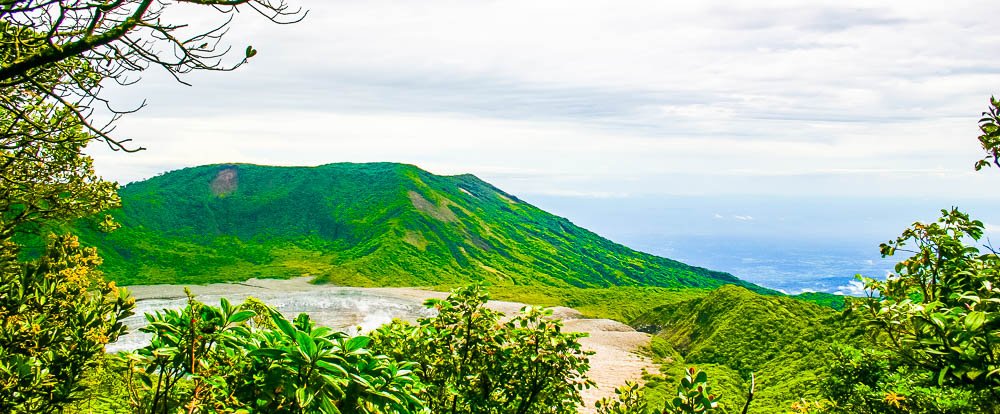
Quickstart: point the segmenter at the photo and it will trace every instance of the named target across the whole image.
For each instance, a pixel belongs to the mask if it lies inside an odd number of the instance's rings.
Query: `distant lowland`
[[[901,258],[880,256],[879,244],[896,237],[915,221],[932,222],[939,218],[941,209],[955,206],[986,223],[986,234],[980,244],[996,243],[1000,238],[1000,217],[995,207],[997,201],[989,198],[951,199],[936,198],[736,195],[695,196],[673,195],[633,195],[625,197],[579,197],[531,194],[524,197],[547,211],[572,218],[575,223],[637,250],[707,268],[726,272],[753,283],[790,294],[813,291],[854,295],[861,293],[855,274],[878,278],[884,278]]]

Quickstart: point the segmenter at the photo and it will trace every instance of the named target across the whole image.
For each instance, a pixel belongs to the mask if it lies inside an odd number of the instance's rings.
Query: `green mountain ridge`
[[[110,212],[123,227],[113,232],[101,233],[93,223],[82,223],[76,227],[84,242],[98,247],[105,261],[102,267],[108,278],[126,284],[176,283],[201,283],[262,277],[316,276],[319,281],[350,285],[411,286],[437,286],[482,281],[500,285],[538,285],[566,287],[646,286],[712,288],[727,284],[740,285],[759,292],[775,293],[733,276],[632,250],[537,208],[471,175],[437,176],[411,165],[390,163],[351,164],[343,163],[309,167],[274,167],[245,164],[220,164],[181,169],[121,188],[122,208]]]

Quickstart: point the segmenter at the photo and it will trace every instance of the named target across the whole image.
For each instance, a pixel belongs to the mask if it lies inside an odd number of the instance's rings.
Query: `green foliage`
[[[272,308],[256,297],[249,297],[239,306],[243,310],[250,311],[255,314],[245,322],[252,328],[273,329],[277,328],[277,327],[271,316]]]
[[[93,172],[92,159],[81,152],[87,144],[101,140],[115,150],[131,150],[107,134],[121,114],[104,105],[113,115],[99,124],[93,121],[94,105],[109,102],[100,96],[102,81],[111,78],[123,85],[135,83],[133,74],[155,64],[174,74],[203,69],[232,69],[219,63],[225,52],[214,50],[228,23],[200,35],[173,36],[169,33],[189,26],[166,23],[159,18],[168,5],[134,1],[101,2],[12,0],[0,4],[0,222],[0,412],[57,412],[82,395],[84,385],[96,383],[89,375],[107,371],[96,369],[106,344],[125,332],[120,320],[129,315],[134,304],[125,291],[105,282],[97,267],[102,262],[93,249],[82,247],[74,236],[48,236],[70,222],[118,206],[117,184],[102,180]],[[224,13],[249,6],[273,20],[293,14],[283,2],[215,1],[196,2]],[[88,221],[92,231],[103,232],[116,226],[107,216]]]
[[[806,292],[791,296],[793,298],[818,305],[831,308],[835,310],[843,310],[846,304],[844,296],[822,292]]]
[[[96,267],[101,262],[93,248],[82,248],[74,236],[51,236],[40,258],[27,262],[17,261],[12,243],[1,241],[4,245],[0,257],[0,413],[29,413],[52,412],[81,397],[83,375],[97,364],[96,358],[103,354],[105,344],[117,339],[125,330],[120,320],[131,314],[134,303],[125,290],[116,288],[114,283],[105,283]]]
[[[646,414],[648,410],[648,405],[640,390],[640,384],[633,382],[627,382],[624,386],[615,388],[615,398],[604,398],[596,402],[595,407],[598,414]]]
[[[385,163],[342,164],[309,167],[270,167],[240,164],[204,166],[179,170],[126,186],[120,191],[124,207],[111,212],[124,228],[109,235],[94,231],[85,222],[78,225],[87,242],[100,247],[106,258],[104,269],[112,279],[126,284],[207,282],[262,277],[318,276],[319,280],[339,284],[393,286],[460,286],[476,280],[507,286],[600,287],[625,286],[696,287],[707,288],[736,283],[758,291],[763,289],[725,274],[634,251],[545,212],[470,175],[437,176],[409,165]]]
[[[851,346],[836,346],[827,364],[829,373],[821,384],[821,392],[828,400],[821,406],[822,412],[871,414],[880,413],[938,413],[943,414],[981,412],[982,400],[991,398],[988,394],[974,392],[968,389],[934,384],[929,373],[916,371],[894,352],[870,348],[858,349]]]
[[[438,310],[437,317],[420,319],[416,325],[396,320],[373,333],[373,350],[398,358],[409,358],[421,365],[417,373],[427,388],[419,395],[427,401],[427,407],[434,413],[574,413],[581,400],[579,390],[593,385],[584,375],[589,368],[588,353],[583,351],[578,340],[583,334],[561,332],[561,322],[550,318],[550,312],[530,306],[506,322],[501,322],[502,314],[483,307],[489,297],[482,288],[476,285],[456,290],[445,300],[428,300],[427,305]]]
[[[754,412],[784,412],[800,398],[818,397],[818,385],[826,370],[824,362],[830,355],[829,344],[836,341],[851,342],[854,337],[840,315],[830,309],[785,297],[760,295],[735,286],[724,286],[701,298],[657,307],[629,323],[637,329],[656,334],[650,347],[661,357],[663,377],[648,378],[645,392],[647,400],[654,405],[670,399],[673,385],[683,378],[687,366],[696,365],[711,377],[715,386],[726,398],[723,402],[732,408],[745,404],[744,393],[750,387],[751,372],[758,373],[753,402]]]
[[[832,374],[824,384],[824,392],[834,404],[833,412],[921,412],[932,413],[985,412],[1000,413],[1000,261],[997,252],[988,245],[985,253],[966,243],[979,241],[983,234],[985,225],[955,208],[941,211],[942,217],[934,223],[915,223],[897,238],[879,246],[884,258],[902,252],[913,254],[895,265],[895,273],[883,281],[859,276],[867,289],[867,296],[851,303],[851,310],[859,311],[870,334],[871,347],[866,349],[839,348],[830,368]],[[981,133],[978,140],[988,155],[975,164],[975,170],[997,164],[1000,148],[999,101],[991,97],[990,107],[979,122]]]
[[[990,106],[986,112],[983,112],[982,117],[979,122],[979,128],[982,133],[978,138],[981,146],[987,154],[983,159],[976,162],[975,167],[977,171],[983,168],[993,165],[1000,167],[1000,101],[993,97],[991,97],[989,102]]]
[[[490,287],[491,299],[519,302],[542,306],[561,306],[570,307],[580,312],[584,317],[612,319],[627,323],[652,308],[702,297],[709,293],[709,289],[675,288],[622,286],[603,288],[564,288],[545,286],[521,286],[502,285]]]
[[[207,306],[189,298],[189,304],[182,310],[168,310],[146,315],[151,324],[141,330],[153,335],[151,345],[121,357],[129,364],[126,375],[132,411],[138,413],[166,412],[183,408],[186,412],[349,413],[408,413],[421,411],[424,404],[414,396],[421,388],[412,372],[412,363],[394,360],[368,351],[369,337],[351,336],[323,327],[316,327],[304,313],[291,322],[274,310],[267,309],[273,328],[249,323],[258,313],[247,308],[260,306],[233,307],[224,298],[218,307]]]
[[[82,148],[92,137],[84,132],[79,124],[67,123],[66,118],[56,118],[50,122],[58,124],[58,132],[44,140],[17,140],[13,142],[0,141],[0,163],[3,167],[0,173],[0,238],[9,239],[17,232],[38,235],[44,224],[62,223],[118,206],[117,185],[100,179],[93,173],[92,158],[82,155]],[[40,103],[30,108],[24,116],[37,118],[34,122],[48,122],[47,116],[63,116],[59,112],[53,113],[50,105]],[[13,115],[0,110],[0,130],[9,130],[18,125]],[[6,97],[0,99],[13,99],[17,97]]]
[[[77,57],[67,57],[58,68],[50,67],[39,68],[31,73],[31,82],[0,82],[0,200],[0,238],[8,239],[16,228],[27,224],[37,226],[46,220],[64,221],[79,218],[117,205],[116,185],[97,178],[93,171],[90,157],[82,155],[81,149],[96,137],[87,130],[87,124],[77,116],[82,110],[69,102],[56,98],[69,85],[85,88],[96,88],[102,78],[86,61]],[[17,63],[20,54],[33,52],[44,45],[44,33],[23,27],[25,21],[13,22],[4,17],[0,22],[0,72]],[[21,7],[5,5],[0,15]]]
[[[896,265],[896,274],[885,281],[862,278],[870,295],[855,305],[865,315],[868,328],[878,336],[879,344],[893,351],[897,360],[891,362],[909,367],[916,377],[908,380],[926,387],[949,386],[960,392],[964,389],[972,393],[987,392],[994,396],[976,409],[988,412],[1000,411],[1000,289],[1000,259],[995,252],[982,253],[976,248],[965,244],[967,240],[978,240],[984,231],[982,223],[953,208],[942,212],[942,217],[935,223],[915,223],[898,238],[881,246],[882,255],[889,256],[905,251],[913,255]]]
[[[128,391],[131,387],[126,381],[125,373],[129,367],[121,359],[109,354],[105,354],[95,358],[95,365],[86,371],[85,376],[81,384],[85,390],[82,398],[64,407],[63,412],[67,414],[123,413],[132,411],[129,401]]]
[[[718,395],[712,393],[712,389],[708,383],[708,375],[703,371],[699,371],[695,366],[685,370],[685,375],[680,381],[672,398],[663,404],[663,408],[650,411],[648,402],[641,394],[638,384],[634,383],[626,383],[626,385],[615,390],[616,399],[603,399],[597,402],[596,406],[598,414],[682,414],[713,413],[722,411],[718,403]]]
[[[50,236],[51,230],[68,222],[118,206],[117,185],[100,179],[94,173],[91,158],[82,154],[82,148],[95,138],[77,115],[79,108],[55,97],[68,84],[94,88],[102,78],[87,63],[75,57],[67,57],[59,70],[44,66],[31,72],[31,81],[4,82],[0,87],[0,253],[0,412],[55,412],[82,396],[84,373],[93,368],[107,343],[116,339],[124,330],[119,320],[130,314],[133,304],[126,292],[106,283],[97,267],[101,262],[93,249],[82,248],[73,236]],[[8,11],[24,8],[5,5],[0,13],[0,69],[4,71],[17,62],[19,55],[36,49],[40,32],[19,26],[6,18]],[[94,223],[94,229],[106,230],[114,224],[104,219]]]
[[[678,385],[676,395],[663,411],[666,413],[709,413],[714,412],[718,407],[717,396],[711,393],[711,388],[708,384],[707,374],[693,367],[688,369],[685,376]]]
[[[689,367],[678,354],[678,359],[658,361],[662,364],[658,375],[648,375],[644,377],[646,382],[641,390],[643,398],[650,407],[663,407],[672,403],[673,399],[677,397],[677,387],[688,374]],[[745,391],[749,386],[749,372],[745,379],[741,373],[725,365],[705,363],[697,366],[698,370],[705,373],[712,381],[712,389],[722,410],[741,406],[746,403]],[[782,404],[766,401],[762,404],[755,404],[755,412],[770,412]]]

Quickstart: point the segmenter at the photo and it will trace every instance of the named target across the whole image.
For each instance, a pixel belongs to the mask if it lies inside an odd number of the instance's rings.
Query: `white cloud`
[[[515,193],[634,195],[648,193],[689,194],[974,195],[989,179],[969,173],[971,161],[978,158],[976,120],[1000,71],[993,58],[1000,50],[1000,37],[992,33],[1000,11],[965,1],[867,4],[863,7],[836,2],[770,1],[747,6],[718,1],[699,2],[535,1],[302,1],[312,12],[300,25],[274,26],[240,15],[230,37],[239,46],[252,43],[261,53],[236,73],[191,75],[195,88],[182,87],[152,72],[141,85],[111,91],[119,103],[150,97],[149,107],[123,121],[118,133],[151,148],[145,155],[111,156],[94,148],[100,172],[123,181],[149,176],[166,168],[212,162],[244,161],[272,164],[319,164],[337,161],[406,161],[442,173],[473,172]]]
[[[834,294],[842,295],[855,296],[862,296],[866,294],[864,287],[864,285],[861,281],[853,280],[854,281],[849,281],[847,285],[843,285],[838,287]]]
[[[751,221],[755,219],[751,216],[745,215],[733,215],[732,218],[737,220],[744,221]]]
[[[123,182],[144,178],[165,170],[208,163],[241,162],[282,165],[313,165],[336,162],[394,161],[412,163],[439,174],[473,173],[515,194],[566,194],[614,197],[649,194],[780,193],[796,187],[798,194],[822,194],[827,191],[848,191],[853,195],[898,193],[904,191],[929,191],[927,182],[946,182],[954,192],[965,185],[975,193],[975,175],[929,173],[913,170],[842,173],[836,171],[810,172],[808,164],[814,160],[802,159],[802,148],[813,144],[799,142],[715,140],[703,141],[689,138],[663,139],[594,130],[568,123],[509,120],[442,114],[363,114],[302,111],[276,111],[266,114],[235,114],[200,118],[132,116],[120,123],[119,134],[137,137],[148,150],[135,154],[112,153],[99,145],[91,148],[99,173]],[[705,158],[719,160],[726,168],[704,163]],[[768,170],[767,167],[785,164],[788,171]],[[755,159],[747,158],[744,152],[757,152]],[[742,214],[732,219],[749,220],[751,216]],[[723,150],[727,145],[740,150],[728,152]],[[845,159],[830,162],[849,162]]]

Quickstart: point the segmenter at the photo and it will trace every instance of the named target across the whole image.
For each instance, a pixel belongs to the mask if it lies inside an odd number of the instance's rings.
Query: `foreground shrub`
[[[851,346],[837,345],[833,347],[833,356],[828,362],[828,375],[821,384],[821,391],[826,397],[825,403],[803,412],[843,413],[848,414],[915,413],[954,414],[977,412],[988,412],[980,408],[989,405],[990,396],[966,387],[944,386],[938,385],[928,372],[916,368],[893,352],[873,349],[857,349]]]
[[[986,254],[966,242],[980,240],[984,231],[984,224],[953,208],[942,212],[942,217],[935,223],[915,223],[898,238],[880,246],[884,257],[905,251],[913,255],[896,264],[895,273],[884,281],[863,278],[869,294],[853,305],[863,317],[876,345],[890,353],[868,352],[864,359],[867,365],[878,365],[881,370],[891,369],[898,378],[887,382],[896,388],[879,388],[894,408],[906,408],[915,412],[1000,412],[1000,268],[1000,257],[988,247]],[[928,404],[916,404],[921,395],[927,395]],[[849,375],[844,383],[854,382]]]
[[[105,282],[97,267],[101,262],[94,249],[82,248],[74,236],[50,236],[40,258],[27,262],[17,260],[15,245],[1,241],[0,260],[0,413],[42,413],[59,411],[67,404],[82,397],[84,389],[81,383],[85,373],[97,364],[106,344],[117,339],[125,330],[121,320],[131,314],[134,303],[125,291]]]
[[[428,300],[425,304],[438,310],[438,316],[419,320],[416,325],[396,320],[372,333],[373,350],[398,358],[405,358],[419,363],[418,375],[425,386],[420,395],[432,413],[575,413],[582,400],[579,391],[594,384],[584,376],[589,367],[588,353],[582,350],[578,339],[586,334],[561,332],[561,321],[551,319],[551,311],[528,306],[507,322],[502,321],[503,314],[484,307],[488,299],[487,293],[478,285],[455,290],[444,300]]]
[[[602,399],[596,403],[597,413],[604,414],[705,414],[723,412],[718,403],[718,396],[712,393],[711,388],[708,384],[708,377],[706,373],[693,367],[685,370],[685,376],[678,385],[676,392],[671,400],[667,401],[662,408],[650,410],[638,384],[629,382],[615,390],[616,397]],[[744,413],[748,411],[749,401],[744,409]],[[753,388],[749,396],[752,397]]]
[[[150,324],[140,330],[153,335],[151,345],[122,356],[128,363],[126,384],[130,384],[130,403],[135,413],[177,412],[197,413],[220,412],[302,413],[409,413],[423,411],[423,403],[414,396],[421,388],[411,370],[413,364],[368,352],[369,337],[353,336],[324,327],[316,327],[304,313],[291,322],[272,309],[266,308],[271,323],[250,323],[258,313],[247,308],[231,306],[224,298],[218,307],[205,305],[189,297],[188,305],[182,310],[166,310],[146,316]],[[259,312],[260,302],[251,302]]]

